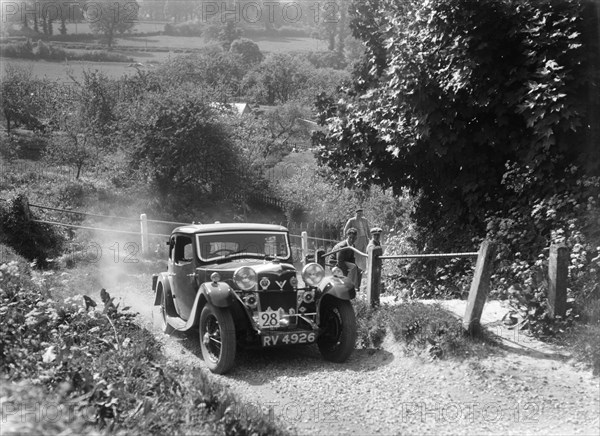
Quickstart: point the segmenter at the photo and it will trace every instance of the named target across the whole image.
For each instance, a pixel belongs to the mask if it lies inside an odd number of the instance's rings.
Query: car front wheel
[[[340,363],[346,361],[353,352],[356,340],[356,331],[357,327],[355,314],[351,302],[334,298],[330,298],[322,303],[320,323],[321,333],[317,341],[320,352],[326,360]]]
[[[200,341],[202,353],[205,363],[212,372],[218,374],[224,374],[232,368],[234,363],[236,351],[236,341],[234,321],[229,310],[213,306],[208,303],[202,310],[200,318]]]

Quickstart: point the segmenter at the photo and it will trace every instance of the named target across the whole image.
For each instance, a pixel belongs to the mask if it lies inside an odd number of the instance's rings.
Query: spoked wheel
[[[207,303],[201,312],[200,321],[200,340],[203,358],[211,372],[218,374],[223,374],[230,370],[234,363],[236,351],[236,340],[235,329],[233,319],[229,310],[215,307]]]
[[[160,288],[161,293],[160,316],[161,327],[161,331],[166,334],[171,334],[175,330],[172,326],[168,324],[167,319],[167,300],[166,293]]]
[[[350,301],[330,298],[326,301],[324,301],[321,310],[320,326],[322,330],[318,340],[318,346],[321,353],[326,360],[339,363],[344,362],[349,358],[354,349],[357,335],[356,331],[357,327],[355,314]]]

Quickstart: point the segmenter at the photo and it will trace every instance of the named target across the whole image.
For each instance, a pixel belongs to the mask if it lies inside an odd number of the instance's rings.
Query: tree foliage
[[[210,106],[211,97],[204,93],[188,86],[149,94],[125,115],[127,119],[124,126],[130,140],[131,154],[130,166],[156,185],[160,193],[165,194],[181,189],[193,190],[196,194],[226,194],[228,189],[234,189],[238,182],[239,159],[234,144],[230,139],[228,129],[217,111]]]
[[[214,90],[215,96],[221,100],[225,100],[239,93],[242,80],[247,69],[242,56],[234,52],[226,52],[217,46],[213,46],[198,54],[179,56],[158,68],[155,75],[159,77],[163,87],[178,86],[187,83]]]
[[[122,34],[133,29],[137,22],[139,6],[136,0],[100,0],[89,4],[91,6],[86,8],[87,21],[89,22],[90,29],[95,33],[104,35],[108,46],[111,47],[115,36],[118,33]]]
[[[7,64],[5,67],[5,74],[0,83],[0,105],[6,122],[8,134],[11,130],[11,127],[23,125],[29,129],[34,130],[39,130],[43,128],[43,121],[42,116],[45,105],[42,92],[48,84],[46,81],[33,78],[31,70],[26,68]]]
[[[442,0],[395,2],[370,0],[353,4],[353,35],[365,41],[367,55],[354,72],[353,83],[336,96],[322,96],[318,102],[320,122],[328,126],[327,132],[314,135],[321,161],[331,167],[348,185],[361,188],[376,184],[400,190],[404,186],[419,196],[416,219],[438,246],[461,244],[461,239],[450,240],[449,236],[463,237],[462,243],[470,245],[472,235],[483,236],[491,216],[504,216],[517,213],[526,222],[533,199],[542,199],[560,191],[573,190],[583,174],[598,174],[600,157],[598,148],[589,147],[585,95],[590,78],[581,36],[581,9],[578,0],[545,1],[483,0]],[[547,244],[548,227],[536,229]]]
[[[253,65],[261,62],[264,58],[264,56],[260,50],[259,46],[253,41],[244,37],[239,39],[235,39],[231,44],[229,51],[232,53],[239,54],[242,58],[245,64],[249,65]]]

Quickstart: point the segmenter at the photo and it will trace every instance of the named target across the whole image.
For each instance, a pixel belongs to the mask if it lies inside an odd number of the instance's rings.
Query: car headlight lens
[[[304,282],[310,286],[317,286],[321,282],[325,275],[325,271],[319,264],[315,263],[308,263],[303,269],[301,274]]]
[[[233,279],[234,281],[239,288],[243,290],[249,290],[254,289],[257,284],[257,274],[252,268],[248,267],[241,267],[234,272]]]

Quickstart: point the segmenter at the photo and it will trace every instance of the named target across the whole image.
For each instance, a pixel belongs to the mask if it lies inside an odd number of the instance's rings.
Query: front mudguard
[[[352,281],[346,277],[340,277],[332,276],[324,279],[324,280],[320,285],[322,296],[323,297],[327,295],[343,300],[350,300],[356,298],[356,291],[354,285]]]
[[[207,301],[212,305],[218,307],[229,307],[233,305],[233,291],[230,286],[226,283],[222,282],[206,282],[201,285],[200,289],[200,293],[205,296]]]

